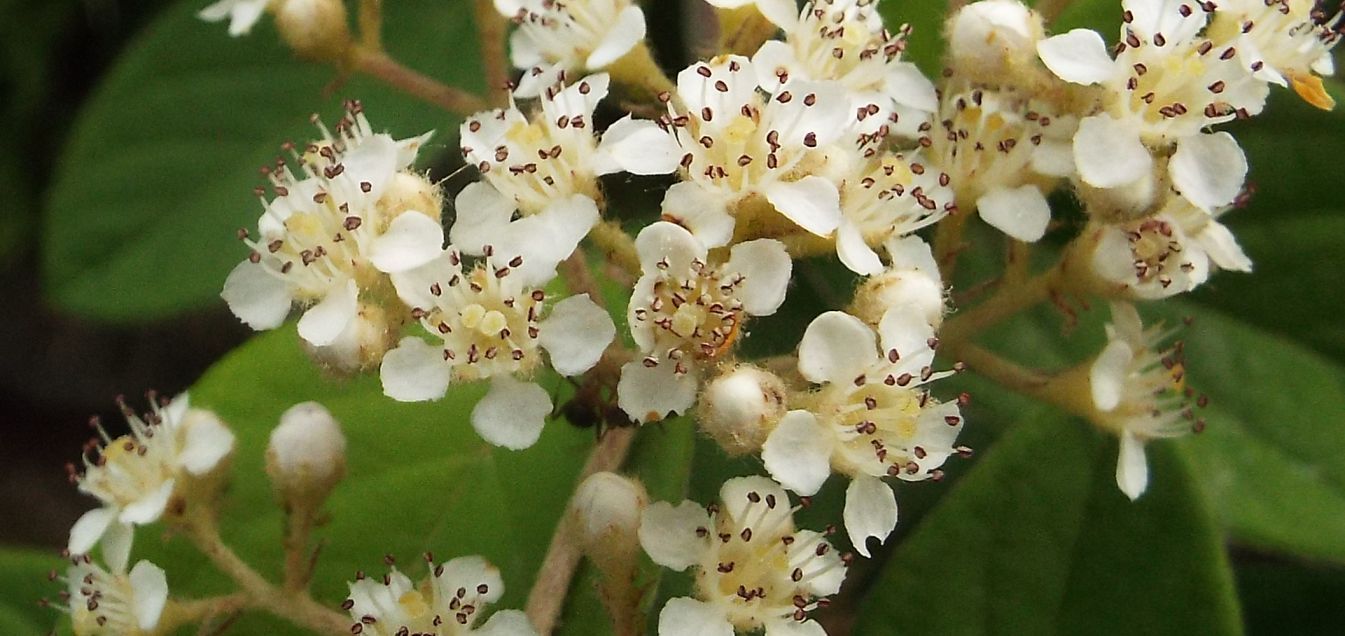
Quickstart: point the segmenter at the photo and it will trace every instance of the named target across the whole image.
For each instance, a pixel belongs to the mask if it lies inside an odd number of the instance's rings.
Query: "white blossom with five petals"
[[[343,606],[353,618],[351,632],[368,636],[395,636],[409,634],[424,636],[535,636],[536,632],[522,611],[504,610],[494,612],[486,622],[478,624],[487,607],[499,600],[505,589],[498,569],[479,556],[456,557],[440,565],[432,565],[430,576],[417,585],[394,567],[381,581],[362,577],[349,584],[349,597]]]
[[[165,571],[149,561],[140,561],[127,572],[125,560],[108,563],[110,571],[96,563],[87,555],[73,555],[71,565],[60,577],[66,584],[67,606],[63,609],[70,615],[73,632],[77,636],[147,636],[160,633],[157,629],[168,601],[169,591]]]

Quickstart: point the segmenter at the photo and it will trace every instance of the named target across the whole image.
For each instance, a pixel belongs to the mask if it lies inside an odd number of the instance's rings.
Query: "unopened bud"
[[[644,487],[637,481],[609,472],[599,472],[588,477],[578,486],[571,504],[571,514],[577,539],[586,552],[596,561],[603,559],[602,553],[621,552],[635,553],[638,549],[638,531],[643,510],[648,505],[648,497]]]
[[[405,212],[417,212],[437,221],[441,219],[443,206],[443,197],[441,189],[424,176],[408,172],[402,171],[394,174],[379,199],[377,204],[384,216],[389,221]]]
[[[868,278],[856,291],[851,313],[875,328],[890,309],[900,309],[916,316],[922,316],[936,331],[942,322],[945,308],[944,291],[939,281],[920,270],[893,269]]]
[[[758,452],[775,425],[786,412],[786,391],[783,381],[773,374],[756,367],[741,366],[717,378],[708,385],[701,400],[699,420],[702,430],[712,437],[731,456]]]
[[[341,59],[350,47],[351,43],[346,7],[342,0],[282,0],[275,9],[276,26],[283,40],[299,57],[316,61],[333,61]]]
[[[387,311],[376,305],[360,303],[356,316],[332,343],[324,346],[313,346],[305,343],[305,347],[312,359],[326,369],[339,375],[346,375],[377,367],[386,353],[396,344],[397,332],[396,325],[390,323]]]
[[[346,441],[338,423],[322,404],[315,402],[306,402],[291,407],[281,416],[279,425],[272,431],[266,455],[266,468],[274,486],[287,504],[315,507],[325,499],[335,485],[344,477],[346,465],[345,457]]]
[[[947,37],[952,66],[957,73],[975,82],[1001,84],[1035,68],[1036,44],[1045,36],[1041,17],[1018,0],[984,0],[966,5],[949,19]]]

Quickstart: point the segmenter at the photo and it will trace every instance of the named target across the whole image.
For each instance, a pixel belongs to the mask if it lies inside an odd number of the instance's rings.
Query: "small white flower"
[[[209,474],[234,449],[234,436],[213,412],[189,408],[188,396],[184,393],[164,404],[156,403],[151,395],[152,411],[143,417],[136,415],[124,402],[119,404],[131,431],[113,440],[95,421],[101,440],[96,446],[97,457],[83,456],[84,473],[75,477],[79,490],[98,499],[103,506],[86,512],[71,528],[68,547],[71,554],[85,554],[101,540],[104,560],[114,567],[125,564],[131,547],[132,526],[153,523],[162,516],[172,497],[191,479]]]
[[[1092,262],[1093,270],[1107,285],[1114,286],[1128,296],[1137,299],[1159,299],[1190,291],[1207,280],[1213,267],[1239,271],[1251,271],[1252,264],[1227,228],[1218,222],[1214,216],[1194,207],[1182,198],[1173,196],[1158,214],[1135,221],[1100,227]]]
[[[75,636],[146,636],[159,633],[156,629],[168,600],[169,592],[165,572],[149,561],[139,561],[128,573],[125,562],[110,564],[111,572],[94,562],[86,555],[76,555],[71,558],[72,563],[61,578],[67,585],[67,608]]]
[[[854,272],[864,275],[875,275],[883,270],[882,262],[873,247],[911,234],[940,220],[955,209],[949,175],[926,165],[918,154],[908,158],[896,154],[876,152],[860,160],[855,170],[841,178],[839,190],[842,219],[836,231],[836,250],[841,262]]]
[[[219,0],[200,11],[197,15],[199,19],[209,22],[217,22],[228,19],[230,23],[228,29],[230,35],[236,37],[247,34],[261,18],[264,13],[274,0]]]
[[[514,66],[525,70],[517,92],[521,97],[536,97],[546,86],[545,78],[561,72],[597,71],[615,62],[629,52],[644,39],[646,32],[645,17],[640,7],[628,0],[578,0],[563,3],[550,0],[495,0],[495,9],[518,25],[510,39],[510,57]]]
[[[766,41],[751,59],[761,87],[772,94],[791,79],[811,81],[835,81],[846,90],[850,99],[850,110],[862,123],[859,129],[871,133],[883,126],[905,136],[913,136],[938,108],[938,101],[933,83],[913,64],[900,60],[911,28],[904,25],[894,33],[885,29],[875,0],[817,0],[804,5],[796,25],[786,29],[786,39]]]
[[[1042,237],[1052,217],[1045,196],[1057,178],[1071,175],[1074,171],[1069,138],[1075,132],[1072,117],[1055,117],[1044,104],[1034,103],[1012,90],[973,89],[946,95],[941,109],[942,131],[932,136],[932,156],[941,169],[949,175],[960,205],[974,207],[988,224],[1021,241],[1034,242]]]
[[[709,263],[707,247],[683,227],[667,222],[657,222],[643,229],[635,240],[644,273],[635,286],[628,309],[628,320],[636,345],[644,356],[623,366],[618,387],[618,404],[632,419],[642,422],[659,420],[670,412],[681,413],[693,405],[703,369],[723,359],[740,337],[748,316],[772,315],[783,302],[793,266],[783,244],[772,239],[760,239],[734,245],[727,261],[720,264]]]
[[[843,515],[846,527],[857,552],[868,557],[867,538],[885,539],[897,522],[897,508],[893,491],[880,480],[891,476],[908,482],[940,477],[939,467],[959,449],[953,445],[963,423],[957,402],[941,403],[933,399],[924,385],[952,373],[932,371],[934,332],[923,317],[897,310],[886,313],[878,328],[881,350],[873,329],[851,315],[835,311],[822,314],[809,325],[798,348],[799,372],[821,388],[803,401],[806,409],[789,412],[766,440],[761,457],[774,478],[801,495],[814,495],[833,470],[852,478]]]
[[[1219,45],[1199,35],[1207,20],[1205,5],[1173,3],[1160,0],[1127,0],[1124,4],[1126,20],[1115,60],[1109,55],[1100,34],[1082,28],[1041,41],[1037,53],[1049,69],[1065,81],[1083,85],[1098,84],[1102,87],[1100,113],[1082,119],[1073,144],[1074,160],[1081,180],[1097,188],[1118,188],[1151,176],[1154,161],[1149,148],[1165,151],[1175,145],[1180,155],[1184,144],[1201,143],[1199,148],[1189,152],[1191,163],[1170,162],[1169,170],[1174,186],[1204,208],[1230,203],[1233,195],[1220,185],[1235,179],[1240,184],[1246,173],[1246,161],[1240,148],[1230,138],[1216,142],[1206,140],[1202,131],[1214,125],[1261,112],[1268,92],[1266,84],[1252,76],[1237,59],[1237,50],[1231,45]],[[1182,165],[1200,164],[1196,170],[1177,171]],[[1220,175],[1216,182],[1207,181],[1212,175]]]
[[[325,139],[294,153],[297,175],[282,163],[268,173],[277,197],[261,201],[265,210],[258,221],[258,236],[239,232],[253,252],[229,274],[221,294],[235,315],[254,329],[263,330],[279,327],[295,303],[309,306],[298,324],[299,335],[312,346],[323,347],[355,339],[362,292],[384,273],[403,271],[427,262],[442,250],[443,236],[438,210],[390,208],[388,203],[404,204],[397,176],[414,162],[416,152],[427,137],[397,141],[385,134],[374,134],[358,103],[352,102],[333,135],[319,124]]]
[[[740,477],[726,481],[720,491],[721,505],[704,508],[688,500],[675,507],[665,502],[655,502],[645,512],[640,529],[641,544],[654,562],[677,571],[695,567],[695,598],[674,598],[659,612],[659,636],[733,635],[735,629],[745,632],[763,629],[768,636],[789,636],[797,634],[825,634],[820,625],[808,618],[809,611],[828,602],[825,598],[838,592],[845,577],[846,559],[836,552],[822,533],[795,529],[788,496],[778,484],[763,477]]]
[[[1259,79],[1282,86],[1291,86],[1305,101],[1329,111],[1334,105],[1334,99],[1326,92],[1320,76],[1334,75],[1334,63],[1331,53],[1342,37],[1341,28],[1345,21],[1345,13],[1338,11],[1331,13],[1320,3],[1309,0],[1223,0],[1217,3],[1208,35],[1213,40],[1235,46],[1240,59],[1251,73]]]
[[[606,73],[586,77],[568,86],[556,85],[545,88],[539,102],[540,110],[529,118],[516,105],[477,114],[467,119],[460,128],[462,152],[466,160],[477,167],[485,181],[513,202],[524,215],[538,213],[554,200],[580,194],[599,200],[597,176],[623,170],[637,174],[665,174],[675,169],[678,156],[654,122],[625,118],[611,125],[599,144],[593,118],[594,107],[608,94],[609,78]]]
[[[545,389],[527,379],[542,365],[542,350],[547,351],[551,368],[564,375],[579,375],[594,366],[616,333],[610,317],[586,296],[571,296],[547,309],[545,292],[540,288],[551,275],[535,276],[536,270],[554,269],[554,264],[529,270],[525,257],[504,256],[487,247],[487,257],[474,265],[467,265],[452,247],[425,266],[392,276],[398,293],[437,344],[431,345],[420,337],[409,336],[385,356],[380,371],[385,394],[402,402],[441,399],[451,382],[491,381],[489,393],[474,407],[470,421],[477,432],[490,443],[513,449],[527,448],[536,441],[553,406]]]
[[[1133,501],[1147,488],[1148,472],[1143,445],[1151,439],[1179,436],[1203,428],[1204,422],[1196,419],[1189,403],[1180,342],[1166,348],[1162,343],[1172,334],[1160,325],[1145,330],[1138,313],[1129,303],[1111,303],[1112,322],[1107,325],[1108,343],[1090,368],[1090,389],[1099,424],[1121,436],[1116,476],[1118,487]]]
[[[505,588],[498,570],[479,556],[457,557],[433,568],[429,577],[417,585],[394,567],[380,582],[362,577],[349,584],[349,596],[343,607],[350,612],[352,619],[351,633],[369,636],[396,636],[408,634],[431,636],[461,636],[469,633],[484,636],[534,636],[536,632],[522,612],[517,610],[498,610],[483,624],[477,624],[489,605],[499,600]]]
[[[695,63],[677,76],[677,99],[669,103],[670,113],[663,123],[681,161],[683,181],[668,189],[662,205],[663,215],[687,227],[710,248],[730,243],[737,219],[753,215],[768,224],[776,212],[806,232],[827,237],[841,224],[840,195],[833,181],[816,174],[827,162],[829,154],[849,151],[844,145],[833,149],[831,145],[854,136],[845,89],[835,83],[791,80],[767,95],[761,92],[752,62],[742,56],[724,56],[705,63]]]

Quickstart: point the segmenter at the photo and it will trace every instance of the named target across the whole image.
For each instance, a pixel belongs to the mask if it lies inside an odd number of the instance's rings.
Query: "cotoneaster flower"
[[[869,557],[867,541],[872,536],[883,542],[898,521],[894,492],[881,479],[892,476],[904,481],[919,481],[939,477],[939,467],[959,449],[953,445],[964,423],[957,402],[940,403],[931,396],[925,385],[952,373],[932,371],[934,332],[923,316],[889,310],[878,327],[878,339],[869,325],[846,313],[833,311],[822,314],[809,325],[799,345],[799,374],[819,386],[815,392],[792,402],[802,408],[788,412],[767,438],[762,451],[763,461],[775,480],[801,495],[814,495],[833,471],[850,477],[843,514],[845,525],[856,551]]]
[[[194,480],[210,473],[234,450],[234,435],[213,412],[190,408],[188,395],[184,393],[160,405],[151,394],[151,411],[143,416],[137,415],[123,402],[119,403],[130,429],[127,434],[113,440],[95,420],[95,426],[101,439],[91,443],[90,450],[83,457],[83,474],[76,473],[73,464],[67,467],[79,490],[98,499],[101,506],[83,514],[71,528],[68,549],[71,554],[87,554],[101,539],[104,560],[113,565],[125,564],[131,546],[132,526],[153,523],[163,515],[171,500]]]
[[[1248,171],[1245,156],[1233,138],[1204,133],[1211,126],[1261,112],[1268,92],[1266,84],[1252,76],[1243,66],[1233,45],[1217,45],[1200,34],[1207,21],[1206,4],[1155,0],[1126,0],[1121,43],[1113,60],[1100,34],[1080,28],[1042,41],[1037,47],[1041,59],[1052,72],[1069,83],[1100,86],[1100,112],[1082,119],[1073,140],[1073,157],[1080,179],[1096,188],[1119,188],[1153,176],[1154,158],[1150,151],[1173,152],[1168,170],[1173,186],[1196,205],[1207,210],[1233,202]]]
[[[501,15],[512,20],[517,26],[510,38],[510,59],[514,66],[524,70],[517,92],[521,97],[535,97],[546,88],[544,78],[553,77],[560,73],[576,73],[601,70],[624,56],[645,38],[646,22],[641,8],[628,0],[577,0],[566,2],[550,0],[495,0],[495,6]]]
[[[1120,437],[1120,449],[1116,472],[1117,487],[1132,500],[1137,499],[1147,488],[1149,474],[1143,446],[1152,439],[1180,436],[1203,428],[1204,422],[1195,417],[1186,385],[1181,342],[1168,347],[1162,343],[1172,336],[1161,325],[1145,329],[1134,306],[1127,303],[1111,303],[1112,319],[1107,326],[1108,343],[1091,366],[1089,377],[1091,394],[1097,423]]]
[[[795,529],[788,495],[778,484],[764,477],[740,477],[726,481],[720,491],[720,504],[704,508],[689,500],[675,506],[658,501],[644,511],[639,533],[641,544],[654,562],[677,571],[695,569],[695,598],[673,598],[659,611],[659,636],[732,636],[736,630],[744,633],[762,630],[769,636],[791,636],[801,634],[825,634],[821,626],[807,616],[810,611],[826,603],[826,598],[838,592],[845,577],[846,561],[819,532]]]
[[[87,555],[71,556],[71,564],[59,578],[66,584],[67,590],[62,594],[67,604],[64,610],[70,615],[73,632],[77,636],[147,636],[160,633],[157,629],[170,594],[164,570],[148,561],[140,561],[127,573],[125,560],[115,563],[109,562],[110,571],[98,565]]]
[[[333,134],[319,124],[325,139],[294,150],[294,167],[280,163],[268,174],[276,198],[264,200],[257,235],[240,230],[240,237],[252,253],[229,274],[221,294],[233,313],[253,329],[264,330],[280,327],[294,304],[307,307],[298,323],[299,336],[314,347],[326,347],[357,338],[363,295],[380,293],[387,273],[404,271],[427,262],[441,252],[443,239],[437,195],[422,177],[407,172],[426,137],[397,141],[387,134],[373,133],[360,105],[352,102]],[[405,197],[408,188],[424,196]]]
[[[1333,76],[1335,68],[1332,51],[1342,38],[1342,29],[1345,25],[1345,14],[1338,9],[1333,13],[1322,3],[1310,0],[1219,0],[1207,34],[1212,40],[1236,47],[1239,59],[1257,79],[1294,89],[1297,94],[1312,105],[1328,110],[1334,107],[1335,102],[1325,89],[1321,76]]]
[[[659,420],[669,413],[682,413],[693,405],[703,373],[728,357],[751,316],[772,315],[783,302],[793,266],[783,244],[772,239],[759,239],[734,245],[724,263],[710,261],[707,247],[686,229],[670,222],[657,222],[643,229],[635,240],[643,274],[634,287],[627,314],[631,332],[641,356],[623,366],[617,390],[619,406],[635,421],[646,422]]]
[[[843,88],[834,83],[790,80],[769,94],[761,92],[753,65],[746,57],[731,55],[693,64],[678,74],[676,99],[670,100],[668,116],[663,121],[668,140],[680,160],[682,181],[668,189],[662,205],[663,216],[689,228],[708,247],[724,246],[732,240],[736,223],[746,217],[782,233],[800,230],[819,236],[829,236],[841,222],[839,193],[833,181],[813,173],[826,164],[829,153],[845,151],[829,147],[854,135],[848,101]]]
[[[835,235],[836,253],[843,264],[852,271],[864,275],[875,275],[884,269],[876,248],[890,240],[904,237],[937,222],[956,209],[948,175],[927,164],[925,158],[918,154],[907,157],[896,153],[866,151],[853,170],[847,171],[841,179],[839,189],[842,218]]]
[[[534,636],[536,632],[522,611],[514,610],[495,611],[487,621],[480,623],[480,617],[503,595],[504,587],[499,570],[477,555],[457,558],[433,567],[430,575],[417,585],[394,567],[380,581],[362,577],[349,584],[349,597],[342,606],[352,617],[351,633],[367,636],[463,636],[467,634],[482,636]]]
[[[555,261],[530,268],[527,256],[511,256],[487,246],[487,256],[474,264],[467,263],[453,247],[427,265],[392,277],[399,295],[412,309],[430,339],[410,335],[384,357],[380,371],[385,394],[401,402],[441,399],[451,383],[490,380],[490,390],[472,411],[471,422],[477,433],[490,443],[512,449],[527,448],[536,442],[553,406],[547,391],[530,379],[545,363],[567,377],[581,374],[595,365],[616,333],[610,317],[587,296],[570,296],[548,307],[542,287],[554,273]],[[592,203],[577,195],[574,201]]]

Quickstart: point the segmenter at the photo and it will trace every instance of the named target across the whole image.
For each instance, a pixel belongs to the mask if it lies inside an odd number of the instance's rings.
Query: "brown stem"
[[[486,81],[489,100],[493,106],[502,106],[508,103],[510,76],[510,68],[506,48],[506,20],[496,9],[492,0],[475,0],[474,13],[480,52]]]
[[[382,17],[382,0],[360,0],[359,9],[357,20],[361,46],[373,51],[382,51],[381,37]]]
[[[546,556],[539,570],[525,606],[525,611],[531,622],[541,636],[547,636],[553,632],[565,602],[570,585],[582,555],[580,545],[569,536],[568,525],[562,519],[552,537]],[[629,453],[637,431],[635,427],[620,427],[609,430],[592,450],[576,481],[576,485],[597,472],[617,470]]]
[[[1046,25],[1051,25],[1069,6],[1073,0],[1040,0],[1034,7],[1034,8],[1042,17]]]
[[[368,75],[404,92],[456,114],[467,116],[485,109],[487,105],[481,97],[458,88],[449,86],[405,66],[381,51],[359,47],[353,51],[351,65],[353,70]]]
[[[1058,294],[1062,269],[1058,266],[1021,284],[1005,284],[989,299],[968,310],[957,313],[944,323],[940,331],[940,341],[947,343],[969,342],[985,329]]]
[[[560,263],[559,271],[571,293],[577,295],[587,294],[593,302],[601,306],[605,306],[604,300],[597,282],[593,276],[583,250],[577,248],[569,257]]]
[[[307,589],[311,572],[311,560],[312,554],[308,548],[310,536],[315,525],[316,512],[306,507],[292,509],[286,518],[283,545],[285,555],[283,587],[289,593],[299,592]]]

